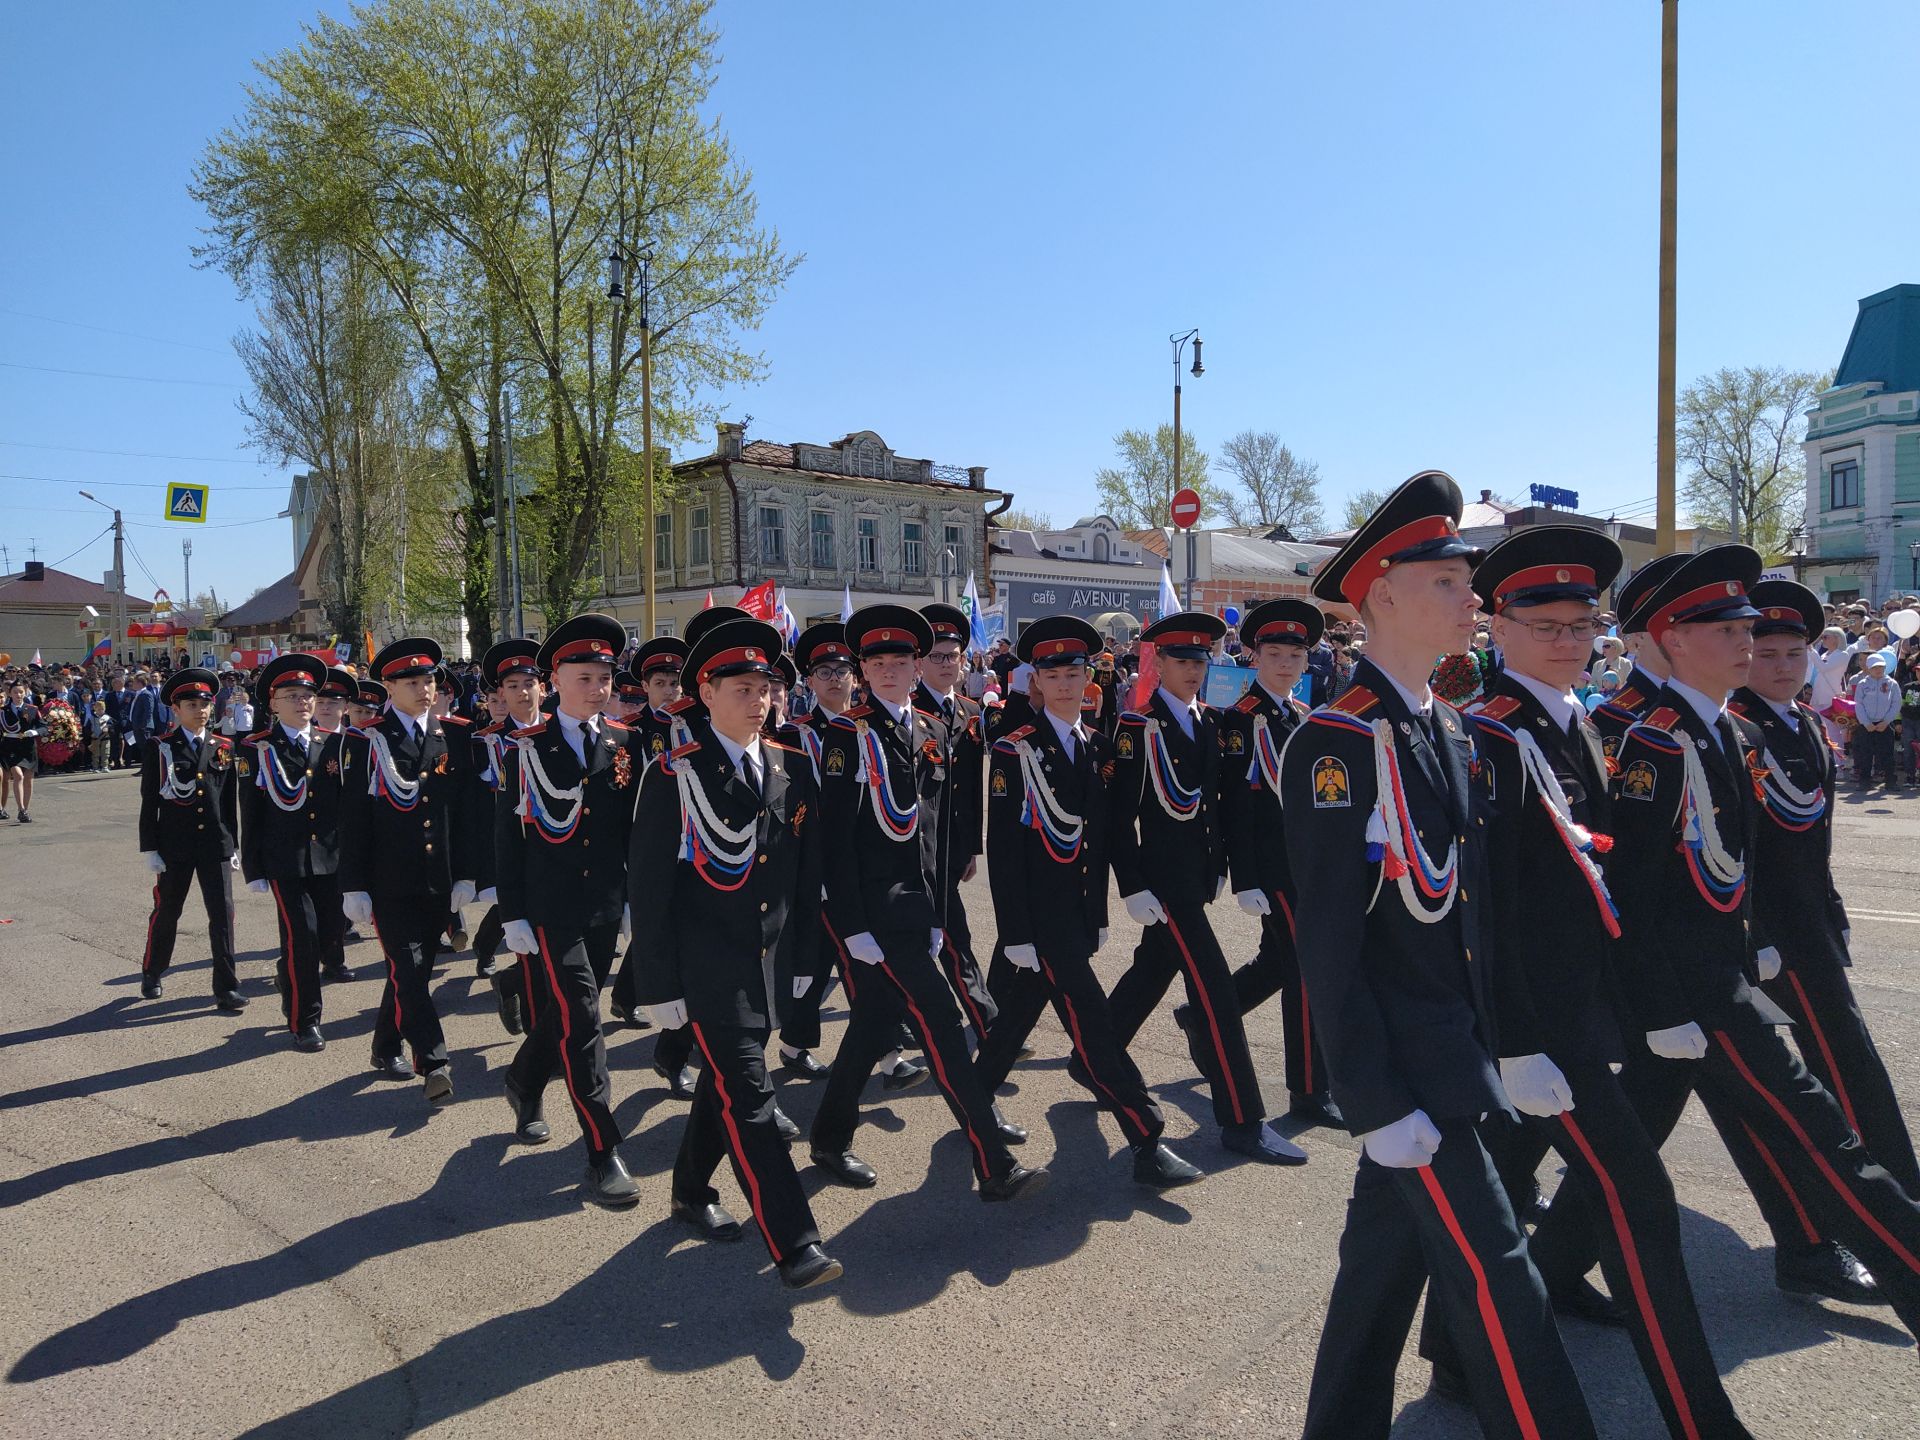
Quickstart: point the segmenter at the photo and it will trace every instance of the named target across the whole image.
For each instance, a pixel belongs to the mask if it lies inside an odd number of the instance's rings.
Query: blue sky
[[[1169,419],[1169,331],[1202,327],[1208,370],[1185,391],[1187,425],[1209,449],[1242,427],[1271,428],[1324,469],[1328,501],[1439,465],[1468,489],[1520,493],[1534,480],[1580,491],[1585,509],[1647,510],[1653,497],[1658,4],[978,4],[967,7],[721,0],[724,62],[714,101],[771,220],[806,260],[756,339],[771,376],[721,402],[765,440],[822,440],[870,427],[904,453],[989,467],[989,481],[1064,522],[1087,510],[1115,431]],[[238,112],[253,57],[295,42],[308,5],[202,0],[188,7],[124,3],[10,8],[0,24],[0,123],[6,134],[0,264],[0,538],[15,569],[28,551],[94,577],[110,562],[104,515],[74,493],[88,483],[135,520],[130,577],[180,591],[182,534],[195,539],[194,584],[237,599],[292,567],[283,473],[246,456],[230,338],[250,317],[224,277],[190,268],[200,218],[184,187],[205,139]],[[1816,8],[1757,0],[1688,0],[1682,30],[1679,364],[1682,380],[1725,363],[1836,364],[1859,297],[1919,275],[1920,202],[1899,148],[1920,120],[1909,60],[1920,45],[1920,6],[1862,3],[1827,25]],[[159,519],[166,480],[213,483],[211,524],[186,528]],[[19,369],[23,365],[151,378],[133,381]]]

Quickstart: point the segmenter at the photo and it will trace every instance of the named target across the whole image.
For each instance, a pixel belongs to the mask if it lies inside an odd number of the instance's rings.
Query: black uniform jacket
[[[1748,756],[1762,741],[1758,725],[1729,712],[1727,722],[1737,738],[1739,759],[1730,758],[1718,726],[1708,730],[1680,693],[1664,685],[1644,718],[1625,733],[1619,749],[1609,878],[1623,925],[1622,974],[1626,996],[1643,1030],[1656,1031],[1694,1022],[1708,1028],[1735,1006],[1758,1006],[1773,1024],[1788,1018],[1758,991],[1756,950],[1767,943],[1755,930],[1752,875],[1712,903],[1713,888],[1688,841],[1682,803],[1686,787],[1684,752],[1691,749],[1699,758],[1710,794],[1696,799],[1703,816],[1709,815],[1728,854],[1750,872],[1759,820]]]
[[[235,749],[231,739],[208,731],[194,756],[187,735],[177,726],[157,737],[142,756],[138,841],[141,852],[158,852],[167,863],[192,863],[208,857],[227,858],[235,853],[239,828],[236,794]],[[169,775],[182,798],[172,800],[162,794],[162,780]]]
[[[1275,760],[1294,731],[1304,723],[1310,708],[1289,696],[1282,705],[1257,681],[1239,701],[1218,713],[1221,745],[1221,802],[1232,888],[1236,894],[1253,889],[1281,897],[1290,916],[1296,897],[1286,850],[1283,813],[1278,793],[1265,777],[1257,758],[1258,723],[1263,717]]]
[[[909,703],[903,721],[896,721],[881,703],[856,706],[828,722],[822,740],[820,798],[824,835],[828,919],[841,939],[865,932],[880,934],[928,933],[941,926],[945,885],[936,882],[942,799],[946,789],[944,753]],[[896,820],[910,805],[917,805],[916,832],[910,839],[896,840],[883,825],[869,781],[861,778],[861,755],[856,736],[863,724],[878,741],[886,788]]]
[[[1629,728],[1646,714],[1663,683],[1647,671],[1636,667],[1630,671],[1614,695],[1596,707],[1590,716],[1601,739],[1604,754],[1609,761],[1616,760],[1621,739]]]
[[[1123,897],[1149,889],[1166,905],[1208,904],[1227,869],[1225,829],[1220,817],[1221,743],[1216,712],[1201,704],[1192,739],[1188,739],[1157,689],[1144,712],[1124,712],[1115,738],[1116,772],[1109,800],[1109,842],[1112,867]],[[1191,819],[1176,819],[1159,797],[1150,772],[1150,721],[1157,722],[1173,771],[1169,794],[1198,795]]]
[[[1042,715],[1039,724],[1009,732],[994,743],[990,759],[987,810],[987,859],[998,934],[1001,945],[1034,944],[1041,957],[1091,957],[1108,922],[1107,794],[1116,769],[1112,743],[1098,730],[1090,731],[1069,762],[1055,727]],[[1055,835],[1036,822],[1049,797],[1029,793],[1020,754],[1023,744],[1032,750],[1050,795]],[[1078,846],[1062,842],[1076,820],[1079,826]]]
[[[283,727],[278,724],[248,736],[238,743],[235,765],[238,772],[242,873],[247,882],[331,875],[337,870],[337,746],[332,787],[324,784],[327,747],[333,736],[313,730],[305,757]],[[292,810],[282,809],[273,797],[280,779],[290,782],[284,793],[289,804],[299,801]],[[276,769],[269,775],[263,749],[270,754]],[[334,794],[323,809],[323,793],[330,788]]]
[[[922,682],[914,690],[912,704],[928,737],[933,740],[944,758],[945,792],[941,801],[943,824],[938,846],[938,873],[952,881],[982,852],[984,781],[986,741],[978,705],[957,694],[945,704]]]
[[[1532,692],[1506,674],[1500,674],[1473,713],[1483,788],[1490,792],[1491,813],[1486,828],[1490,873],[1498,878],[1491,891],[1484,937],[1494,967],[1499,1050],[1505,1056],[1585,1054],[1607,1061],[1625,1061],[1627,1053],[1617,1021],[1618,990],[1614,977],[1616,939],[1608,928],[1606,904],[1552,818],[1539,787],[1525,776],[1517,737],[1524,733],[1537,745],[1565,795],[1573,822],[1595,836],[1588,858],[1603,872],[1606,847],[1611,844],[1612,804],[1600,735],[1583,713],[1576,720],[1577,734],[1570,734]]]
[[[1797,733],[1768,702],[1749,690],[1738,690],[1728,708],[1757,725],[1766,755],[1779,765],[1794,788],[1804,794],[1822,793],[1826,806],[1816,821],[1801,830],[1791,826],[1802,823],[1762,803],[1753,869],[1754,903],[1758,927],[1781,952],[1785,963],[1797,966],[1850,966],[1844,933],[1851,928],[1843,903],[1833,883],[1831,864],[1833,806],[1838,764],[1819,717],[1797,701],[1792,708],[1799,721]]]
[[[342,741],[338,880],[342,892],[396,898],[448,895],[454,879],[472,880],[479,870],[478,852],[489,834],[484,813],[476,813],[472,800],[478,777],[469,770],[472,754],[466,722],[453,717],[427,717],[419,736],[391,709],[365,729],[345,732]],[[401,808],[393,795],[371,793],[372,736],[383,736],[400,781],[420,785],[411,808]]]
[[[533,926],[571,933],[618,922],[628,901],[627,861],[637,794],[648,760],[639,732],[603,716],[583,769],[557,717],[515,732],[504,748],[502,782],[494,803],[495,890],[502,920],[524,920]],[[577,817],[571,804],[538,795],[548,820],[565,838],[557,838],[532,815],[517,814],[525,780],[538,787],[538,778],[523,774],[522,746],[531,749],[549,786],[561,791],[582,787]]]
[[[812,974],[819,940],[823,852],[820,799],[805,755],[774,742],[761,740],[762,796],[745,784],[704,720],[691,726],[696,739],[645,769],[630,844],[629,892],[635,928],[651,938],[635,951],[637,999],[647,1005],[682,999],[696,1023],[770,1029],[790,1004],[794,974]],[[733,831],[753,830],[753,852],[737,875],[687,854],[679,772],[684,768],[721,825]]]
[[[1506,1105],[1494,1068],[1493,983],[1481,935],[1480,908],[1486,900],[1485,804],[1473,778],[1474,748],[1466,720],[1437,697],[1432,708],[1440,744],[1434,745],[1389,678],[1365,659],[1339,700],[1316,711],[1290,740],[1281,762],[1288,854],[1298,894],[1296,943],[1305,986],[1314,999],[1315,1030],[1328,1061],[1332,1089],[1352,1133],[1360,1136],[1422,1108],[1433,1121],[1469,1119]],[[1368,825],[1378,801],[1374,736],[1362,727],[1383,718],[1388,724],[1409,820],[1422,847],[1438,865],[1453,842],[1459,874],[1451,911],[1429,924],[1411,914],[1397,884],[1369,854]]]

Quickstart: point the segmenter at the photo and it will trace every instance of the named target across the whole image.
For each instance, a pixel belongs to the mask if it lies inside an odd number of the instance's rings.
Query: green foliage
[[[1235,483],[1225,491],[1224,507],[1232,524],[1253,527],[1285,526],[1295,537],[1306,538],[1324,529],[1323,508],[1319,497],[1320,473],[1317,463],[1296,456],[1275,432],[1240,431],[1222,446],[1221,464]]]
[[[1352,530],[1365,523],[1386,500],[1389,492],[1379,489],[1361,489],[1350,495],[1345,502],[1343,518],[1344,528]]]
[[[1805,521],[1804,464],[1800,447],[1806,414],[1832,377],[1774,367],[1749,366],[1701,376],[1679,396],[1676,429],[1677,458],[1686,471],[1681,490],[1693,524],[1729,530],[1737,541],[1753,545],[1771,560],[1786,554],[1790,532]]]
[[[1113,438],[1118,464],[1098,470],[1095,477],[1099,508],[1125,530],[1168,526],[1172,496],[1183,487],[1195,488],[1202,502],[1201,522],[1218,515],[1226,506],[1226,493],[1209,479],[1209,456],[1199,448],[1190,432],[1182,432],[1179,477],[1173,474],[1173,426],[1162,425],[1152,432],[1128,428]]]

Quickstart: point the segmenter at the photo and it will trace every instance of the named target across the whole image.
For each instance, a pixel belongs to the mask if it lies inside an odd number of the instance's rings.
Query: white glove
[[[1776,946],[1765,946],[1757,952],[1757,960],[1759,975],[1762,982],[1770,981],[1778,976],[1782,968],[1782,958]]]
[[[166,868],[165,861],[158,852],[141,852],[142,859],[150,872],[157,875],[165,872]]]
[[[370,894],[366,892],[344,892],[342,899],[342,907],[344,915],[353,925],[358,925],[371,923],[373,911]]]
[[[240,857],[237,852],[229,857],[229,865],[231,870],[237,872],[241,870],[241,862]]]
[[[662,1030],[669,1030],[683,1027],[688,1021],[688,1014],[684,1000],[677,999],[660,1004],[650,1004],[646,1006],[649,1018],[653,1025]]]
[[[938,958],[943,945],[943,932],[938,928],[930,930],[930,948],[929,953],[931,958]]]
[[[497,904],[497,889],[491,886],[479,892],[474,898],[476,902],[482,905],[491,906]]]
[[[1441,1142],[1442,1136],[1423,1110],[1418,1109],[1388,1125],[1366,1133],[1361,1137],[1366,1155],[1378,1164],[1392,1168],[1422,1168],[1428,1165]]]
[[[797,1000],[803,998],[808,992],[811,986],[812,976],[795,975],[792,984],[792,998]]]
[[[268,893],[270,889],[270,882],[265,879],[257,879],[249,882],[247,888],[254,893]]]
[[[1109,931],[1108,927],[1102,927],[1098,932],[1096,949],[1103,949],[1108,941]]]
[[[1543,1118],[1550,1117],[1575,1108],[1570,1086],[1559,1067],[1546,1054],[1532,1054],[1527,1056],[1499,1059],[1500,1081],[1513,1105],[1524,1114]]]
[[[1709,1045],[1699,1024],[1689,1022],[1683,1025],[1646,1033],[1646,1042],[1652,1052],[1663,1058],[1681,1060],[1700,1059],[1706,1054]]]
[[[1019,968],[1037,972],[1041,968],[1036,946],[1032,944],[1021,944],[1006,946],[1004,952],[1008,961]]]
[[[457,912],[474,901],[476,890],[473,880],[458,880],[453,883],[450,894],[450,909]]]
[[[537,939],[530,924],[523,920],[510,920],[503,923],[503,942],[510,951],[518,955],[531,955],[537,953],[539,948]]]
[[[1235,898],[1240,908],[1250,916],[1263,917],[1270,915],[1271,906],[1265,891],[1258,889],[1250,889],[1236,893]]]
[[[1166,922],[1167,915],[1158,898],[1149,890],[1143,890],[1130,896],[1123,896],[1123,902],[1131,918],[1143,927]]]
[[[879,964],[884,962],[884,952],[871,932],[861,932],[849,937],[845,943],[847,953],[853,958],[867,964]]]

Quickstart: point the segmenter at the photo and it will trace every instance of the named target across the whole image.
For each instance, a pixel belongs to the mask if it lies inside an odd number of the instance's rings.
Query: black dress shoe
[[[293,1036],[293,1043],[296,1049],[310,1053],[324,1051],[326,1044],[325,1039],[316,1025],[299,1031]]]
[[[149,999],[156,999],[161,998],[163,991],[162,981],[158,978],[143,978],[141,986],[141,997]]]
[[[738,1241],[742,1235],[742,1225],[718,1203],[691,1204],[674,1197],[670,1202],[670,1216],[694,1229],[703,1239],[725,1242]]]
[[[239,1013],[245,1010],[248,1002],[244,995],[236,990],[215,996],[215,1003],[218,1010],[225,1013]]]
[[[522,1034],[524,1030],[522,997],[518,991],[502,986],[496,986],[497,1008],[501,1022],[508,1033],[514,1035]]]
[[[1287,1112],[1288,1118],[1301,1121],[1310,1126],[1318,1126],[1333,1129],[1344,1129],[1344,1116],[1330,1097],[1323,1094],[1313,1095],[1292,1094]]]
[[[353,978],[351,969],[343,963],[323,967],[321,974],[322,983],[337,983],[349,981]]]
[[[415,1078],[415,1072],[411,1064],[404,1055],[382,1057],[376,1054],[372,1058],[372,1068],[385,1079],[400,1081],[409,1081]]]
[[[1615,1328],[1627,1328],[1627,1316],[1622,1306],[1599,1290],[1584,1276],[1568,1284],[1553,1284],[1546,1287],[1549,1299],[1557,1314],[1581,1319],[1593,1324]]]
[[[503,1086],[504,1095],[514,1115],[516,1139],[525,1144],[541,1144],[549,1140],[551,1136],[550,1127],[544,1119],[540,1100],[526,1100],[509,1079]]]
[[[479,978],[489,978],[493,976],[499,967],[494,955],[481,955],[476,957],[476,973]]]
[[[844,1272],[842,1265],[826,1253],[819,1244],[808,1244],[778,1263],[778,1271],[783,1284],[790,1289],[803,1289],[840,1278]]]
[[[773,1107],[772,1120],[782,1141],[788,1144],[796,1143],[802,1136],[801,1128],[785,1114],[776,1101]]]
[[[1045,1168],[1031,1168],[1015,1163],[1011,1169],[1002,1175],[991,1177],[981,1183],[979,1193],[982,1200],[990,1203],[1005,1202],[1037,1193],[1045,1188],[1051,1177]]]
[[[877,1182],[877,1172],[850,1150],[834,1152],[815,1148],[810,1151],[810,1160],[838,1184],[853,1188],[872,1188]]]
[[[1147,1141],[1133,1147],[1133,1179],[1141,1184],[1160,1189],[1168,1189],[1195,1183],[1204,1178],[1204,1173],[1158,1141]]]
[[[1173,1019],[1184,1035],[1191,1060],[1196,1073],[1204,1075],[1208,1072],[1202,1058],[1201,1046],[1198,1035],[1192,1024],[1193,1018],[1190,1005],[1177,1005],[1173,1011]]]
[[[1429,1392],[1437,1398],[1454,1405],[1471,1409],[1473,1404],[1470,1391],[1464,1374],[1453,1365],[1433,1362]]]
[[[991,1110],[996,1129],[1001,1139],[1006,1143],[1012,1145],[1025,1143],[1029,1137],[1029,1132],[1024,1128],[1007,1119],[996,1103]]]
[[[790,1056],[782,1053],[777,1066],[781,1071],[809,1079],[821,1078],[830,1073],[829,1067],[818,1060],[809,1050],[801,1049],[797,1054]]]
[[[931,1072],[925,1063],[911,1060],[903,1056],[882,1078],[883,1088],[888,1092],[904,1091],[924,1081]]]
[[[654,1074],[667,1081],[669,1093],[675,1098],[689,1100],[693,1098],[698,1078],[691,1067],[682,1067],[676,1070],[671,1070],[657,1061],[652,1066]]]
[[[614,1020],[624,1024],[632,1021],[633,1017],[631,1009],[625,1003],[616,1000],[608,1002],[608,1015]]]
[[[1308,1157],[1304,1151],[1274,1131],[1263,1121],[1252,1121],[1222,1127],[1221,1142],[1225,1149],[1265,1164],[1292,1166],[1306,1163]]]
[[[428,1071],[424,1079],[424,1094],[427,1101],[434,1105],[442,1105],[450,1102],[453,1097],[453,1085],[449,1066],[444,1064]]]
[[[1776,1251],[1776,1286],[1784,1292],[1805,1299],[1823,1298],[1854,1305],[1878,1306],[1890,1303],[1871,1274],[1852,1253],[1836,1243],[1827,1242],[1788,1254]]]
[[[589,1161],[582,1182],[582,1194],[588,1201],[611,1209],[630,1208],[639,1200],[639,1187],[628,1172],[617,1151],[610,1151],[602,1158]]]

